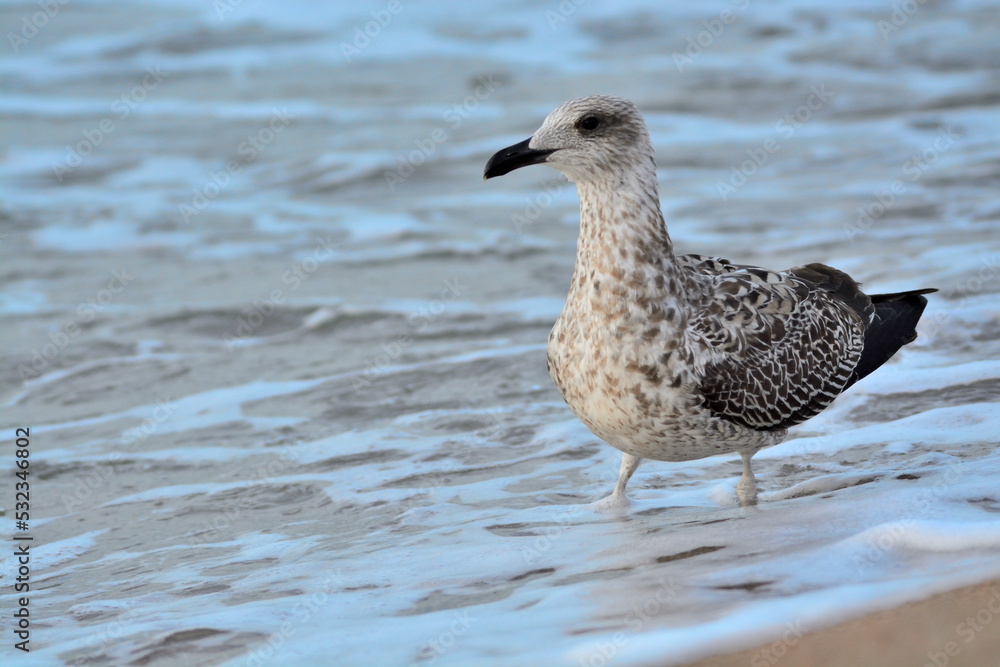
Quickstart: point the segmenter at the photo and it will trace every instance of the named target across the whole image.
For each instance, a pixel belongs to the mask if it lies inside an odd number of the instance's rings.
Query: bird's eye
[[[599,118],[593,115],[589,115],[582,118],[578,123],[578,128],[588,131],[592,131],[596,129],[600,126],[601,122]]]

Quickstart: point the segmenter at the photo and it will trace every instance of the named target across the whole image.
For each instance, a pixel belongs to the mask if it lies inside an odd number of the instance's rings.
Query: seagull
[[[782,442],[789,428],[816,415],[851,385],[875,370],[916,337],[915,327],[934,288],[868,296],[848,274],[817,262],[779,272],[735,263],[719,257],[675,254],[660,207],[654,153],[644,119],[629,99],[599,95],[570,100],[553,110],[532,137],[496,152],[485,165],[484,180],[540,163],[556,168],[576,185],[580,202],[580,226],[574,270],[565,305],[548,338],[547,370],[571,411],[598,437],[624,453],[614,492],[600,503],[602,507],[628,507],[625,487],[642,460],[687,461],[735,451],[741,455],[743,468],[735,493],[740,506],[756,505],[758,495],[750,460],[758,450]]]

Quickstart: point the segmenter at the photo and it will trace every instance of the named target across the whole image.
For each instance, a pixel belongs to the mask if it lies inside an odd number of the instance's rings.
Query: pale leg
[[[740,452],[743,465],[743,471],[736,490],[739,503],[741,507],[753,506],[757,504],[757,491],[755,478],[751,466],[751,459],[754,453],[748,453]]]
[[[628,507],[630,503],[625,493],[625,489],[629,480],[640,464],[643,459],[623,452],[623,454],[618,480],[613,493],[609,496],[593,504],[597,509],[607,509]]]

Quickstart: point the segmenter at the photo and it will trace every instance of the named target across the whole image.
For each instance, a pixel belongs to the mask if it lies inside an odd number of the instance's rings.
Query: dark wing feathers
[[[711,296],[692,320],[692,327],[711,353],[700,388],[705,406],[717,416],[757,430],[781,430],[811,418],[829,405],[844,389],[882,364],[915,336],[914,327],[927,301],[920,295],[931,290],[868,297],[848,274],[821,264],[812,264],[780,273],[735,265],[718,257],[686,256],[679,258],[685,267],[709,280]]]
[[[922,295],[935,292],[937,289],[923,289],[906,292],[870,296],[875,312],[865,332],[865,342],[861,357],[853,372],[845,389],[868,375],[887,361],[903,346],[915,340],[917,336],[915,328],[928,302]]]
[[[789,269],[788,273],[804,280],[813,288],[827,293],[832,299],[848,306],[865,322],[869,320],[872,314],[872,299],[860,290],[860,285],[847,274],[832,267],[816,263]]]

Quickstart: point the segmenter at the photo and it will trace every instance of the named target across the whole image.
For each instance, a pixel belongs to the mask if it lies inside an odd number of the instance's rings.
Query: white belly
[[[684,355],[675,353],[667,363],[659,363],[668,342],[642,339],[615,333],[622,330],[606,323],[588,326],[584,318],[570,317],[564,312],[550,334],[547,351],[550,375],[570,408],[594,434],[620,450],[638,457],[674,461],[687,460],[742,450],[754,451],[782,440],[785,432],[768,433],[756,431],[716,417],[703,407],[696,391],[697,381],[690,366],[684,363]]]

